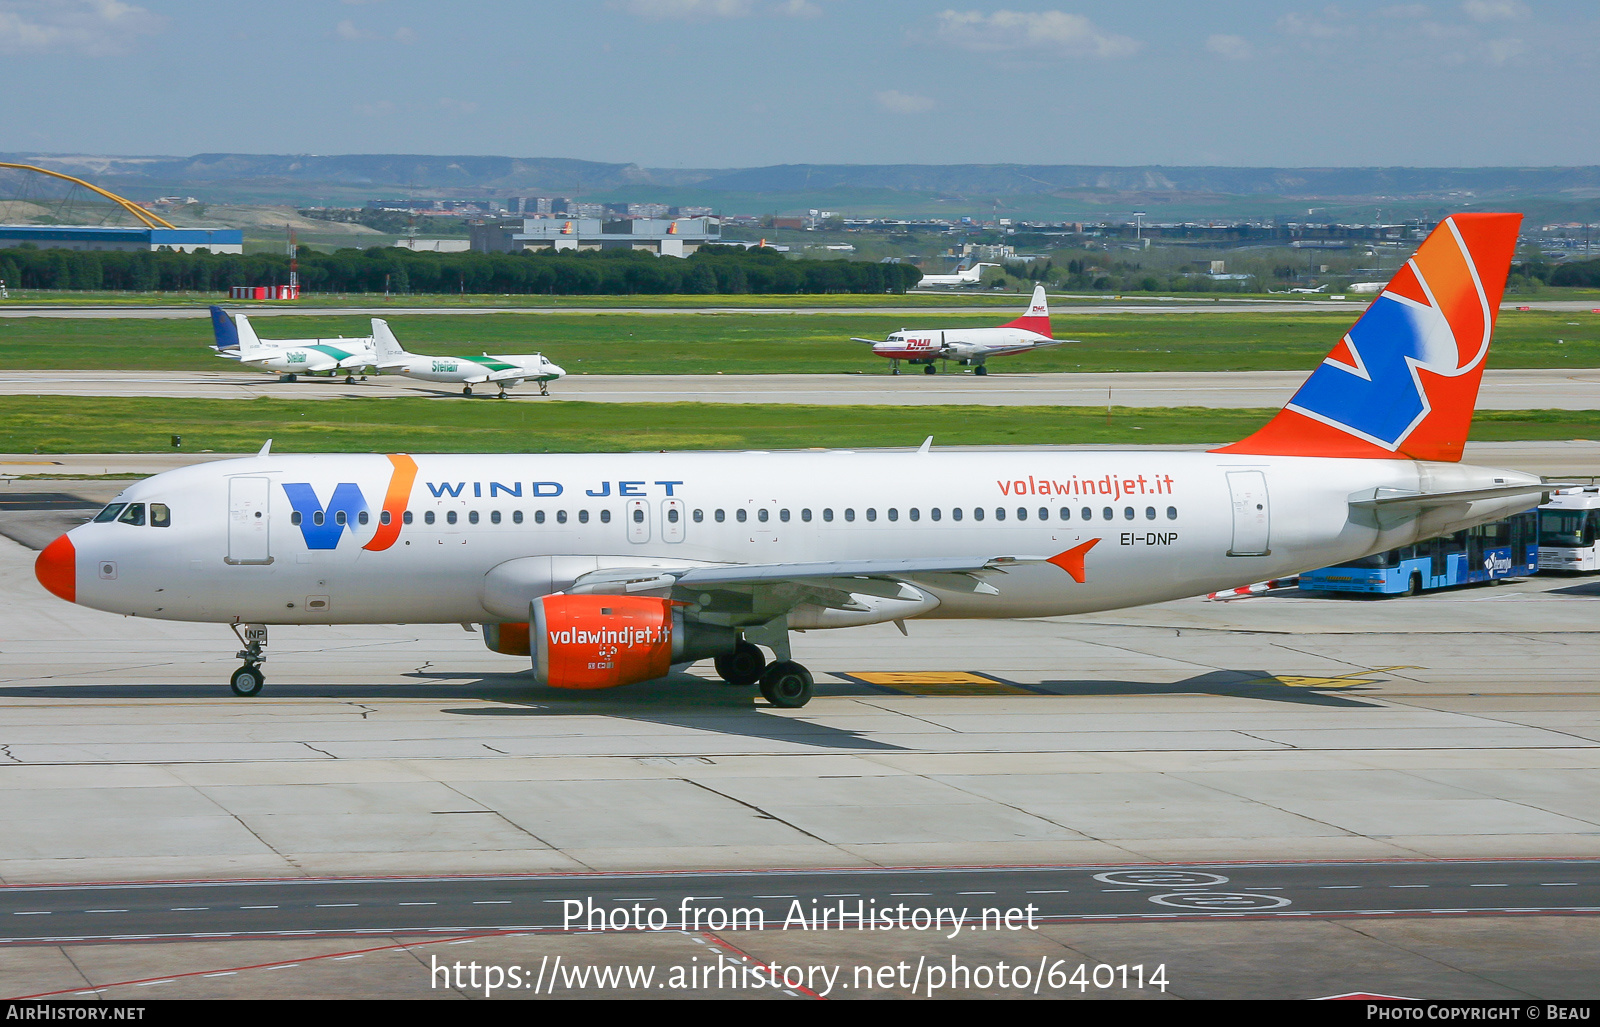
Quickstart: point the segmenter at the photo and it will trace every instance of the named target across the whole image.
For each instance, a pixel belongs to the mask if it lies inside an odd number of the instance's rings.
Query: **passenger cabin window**
[[[984,510],[980,507],[975,507],[973,513],[973,519],[977,521],[982,521],[984,518]]]
[[[952,519],[959,522],[963,519],[963,513],[962,509],[958,507],[959,508],[953,508],[951,512]]]
[[[875,522],[877,518],[877,512],[875,508],[867,508],[865,513],[867,522]]]
[[[931,519],[936,522],[941,520],[942,513],[940,508],[931,508],[930,513]]]
[[[667,519],[669,523],[675,524],[679,522],[680,518],[679,511],[675,508],[670,508],[667,512]],[[609,520],[609,513],[603,513],[603,520]]]
[[[803,508],[801,512],[801,518],[803,522],[810,522],[812,519],[812,512],[810,508]]]
[[[480,520],[480,516],[477,510],[469,511],[468,518],[469,523],[474,525],[478,524]]]
[[[325,513],[322,511],[315,511],[312,516],[313,524],[321,527],[325,522]]]
[[[765,508],[760,508],[757,513],[758,521],[764,523],[768,521],[769,517],[769,511]]]
[[[341,510],[335,512],[335,523],[340,526],[346,525],[347,521],[347,515],[345,511]]]
[[[1129,506],[1124,508],[1124,516],[1125,520],[1133,520],[1135,517],[1135,512],[1133,507]]]
[[[846,522],[853,522],[855,519],[855,512],[853,508],[846,508],[844,512],[844,518]]]
[[[1086,506],[1081,509],[1081,515],[1083,520],[1087,521],[1092,519],[1092,509]]]
[[[610,523],[611,519],[611,513],[609,509],[600,511],[600,519],[602,523]]]
[[[119,503],[112,503],[103,509],[94,519],[94,523],[103,523],[115,521],[127,504]]]
[[[1166,512],[1167,519],[1172,520],[1177,520],[1177,507],[1169,506]]]
[[[994,512],[996,520],[1004,520],[1006,516],[1005,509],[997,507]]]
[[[824,522],[833,522],[834,516],[832,508],[824,508],[823,513],[823,518]]]
[[[392,516],[389,510],[385,510],[380,513],[380,525],[389,525],[392,520]]]
[[[566,510],[561,510],[556,513],[557,523],[563,524],[567,523],[568,518]]]
[[[742,509],[737,510],[735,515],[738,522],[742,523],[747,521],[747,510],[740,508]]]
[[[522,524],[524,521],[524,516],[523,511],[517,510],[512,512],[512,520],[514,524]]]
[[[546,514],[544,510],[535,511],[534,518],[536,524],[544,524],[546,520]]]
[[[367,525],[369,522],[369,512],[364,510],[358,513],[358,523],[363,526]]]
[[[703,523],[703,510],[699,509],[695,509],[692,516],[695,523]]]
[[[1146,507],[1145,516],[1147,520],[1155,520],[1157,516],[1156,509],[1153,507]]]
[[[490,522],[493,524],[500,524],[502,521],[502,515],[500,511],[495,510],[490,512]]]
[[[1071,519],[1071,512],[1069,507],[1061,507],[1059,510],[1059,520],[1067,521]]]
[[[578,521],[585,524],[589,522],[590,516],[588,510],[580,510],[578,513]]]
[[[1104,520],[1112,520],[1114,516],[1113,508],[1108,506],[1103,508],[1102,514]]]
[[[303,517],[300,511],[292,511],[290,518],[291,525],[298,526],[302,524]]]
[[[458,522],[458,516],[457,511],[452,510],[446,512],[446,519],[447,523],[453,525]]]
[[[899,512],[897,508],[889,508],[887,512],[888,518],[889,521],[894,522],[898,521],[899,517]]]
[[[427,511],[424,515],[424,522],[428,525],[433,525],[436,520],[436,515],[434,511]]]
[[[1038,511],[1038,519],[1042,521],[1047,521],[1049,517],[1049,513],[1048,508],[1042,507]]]

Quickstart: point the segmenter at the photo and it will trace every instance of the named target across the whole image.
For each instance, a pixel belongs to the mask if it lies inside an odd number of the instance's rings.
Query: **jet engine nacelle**
[[[528,641],[536,681],[554,687],[580,689],[610,688],[665,676],[673,665],[733,653],[740,638],[735,628],[696,623],[683,618],[683,606],[662,598],[614,595],[552,595],[533,600],[529,607]]]

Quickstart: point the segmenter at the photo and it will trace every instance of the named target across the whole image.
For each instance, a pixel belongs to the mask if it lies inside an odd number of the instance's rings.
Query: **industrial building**
[[[583,251],[619,249],[641,250],[664,256],[686,257],[697,251],[701,245],[720,243],[720,223],[716,218],[701,217],[671,220],[646,218],[606,221],[596,218],[530,218],[511,223],[476,225],[471,227],[471,246],[475,252],[514,252],[543,249]]]
[[[137,227],[84,227],[29,225],[0,225],[0,249],[31,244],[40,249],[146,252],[164,249],[188,253],[204,247],[213,253],[241,254],[243,250],[243,231],[238,229],[184,229]]]

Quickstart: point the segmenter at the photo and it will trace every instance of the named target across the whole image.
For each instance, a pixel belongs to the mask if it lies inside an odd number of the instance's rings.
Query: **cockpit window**
[[[93,519],[95,523],[104,523],[114,521],[127,505],[123,503],[112,503],[106,507]]]
[[[145,525],[145,505],[141,503],[133,503],[128,506],[117,519],[119,522],[139,526]]]
[[[152,503],[150,507],[150,525],[156,527],[170,527],[170,510],[166,504]]]

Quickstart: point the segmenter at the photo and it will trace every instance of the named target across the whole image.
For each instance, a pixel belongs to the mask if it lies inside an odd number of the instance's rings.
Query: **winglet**
[[[1042,284],[1036,286],[1027,310],[1024,315],[1001,326],[1005,328],[1016,328],[1036,333],[1048,337],[1052,335],[1045,289]]]
[[[1278,414],[1250,437],[1214,452],[1262,455],[1460,461],[1468,433],[1495,321],[1516,245],[1521,214],[1470,213],[1451,216],[1438,225]]]

